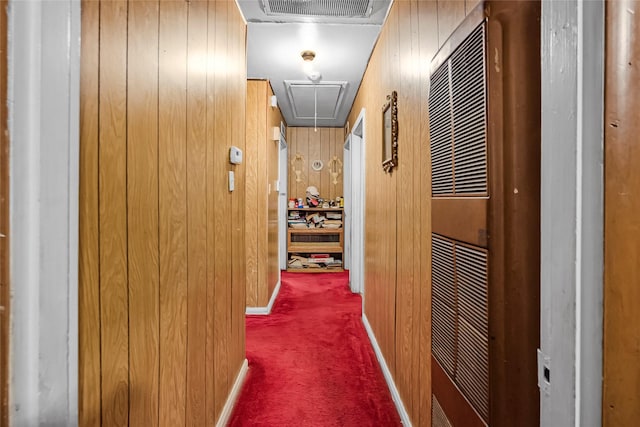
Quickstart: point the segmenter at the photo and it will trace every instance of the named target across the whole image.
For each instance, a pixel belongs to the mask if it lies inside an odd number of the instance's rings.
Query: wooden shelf
[[[338,253],[342,254],[343,250],[342,246],[339,242],[335,242],[335,244],[327,243],[321,243],[315,242],[311,243],[301,242],[297,242],[293,243],[289,243],[288,252],[291,253],[330,253],[334,254]]]
[[[288,239],[287,250],[289,257],[293,254],[298,254],[304,257],[314,254],[329,254],[335,259],[343,261],[343,241],[344,231],[343,227],[337,228],[298,228],[288,227]],[[334,212],[342,214],[341,217],[344,218],[344,208],[338,207],[329,208],[313,207],[307,208],[289,208],[287,212],[300,212],[300,216],[303,217],[315,213],[327,213]],[[344,271],[343,267],[289,267],[286,271],[305,273],[340,272]],[[307,239],[303,236],[309,236]]]
[[[345,209],[340,207],[326,208],[315,207],[315,208],[310,207],[308,208],[288,208],[288,211],[308,211],[329,212],[341,212]]]
[[[287,272],[306,273],[316,273],[337,272],[343,272],[344,268],[338,267],[310,268],[293,268],[289,267],[288,269],[287,267]]]
[[[337,229],[323,228],[292,228],[288,228],[288,232],[292,234],[337,234],[342,232],[342,227]]]

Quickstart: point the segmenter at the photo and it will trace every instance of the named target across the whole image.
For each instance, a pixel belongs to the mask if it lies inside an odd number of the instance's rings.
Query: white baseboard
[[[248,371],[248,363],[247,359],[245,359],[237,376],[234,384],[231,390],[227,400],[224,406],[221,414],[216,424],[216,427],[222,427],[226,426],[232,413],[234,407]]]
[[[402,424],[405,426],[411,427],[412,425],[411,421],[403,403],[394,381],[377,341],[366,316],[363,311],[362,317],[362,321],[369,337],[377,359],[381,367],[385,379],[392,396],[393,401],[400,416]]]
[[[281,283],[282,282],[278,281],[269,301],[268,305],[265,307],[246,307],[246,315],[266,315],[270,314],[276,298],[279,292]]]

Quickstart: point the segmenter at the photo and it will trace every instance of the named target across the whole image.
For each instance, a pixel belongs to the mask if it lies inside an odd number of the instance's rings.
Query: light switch
[[[230,192],[234,191],[235,187],[234,178],[234,173],[233,171],[229,171],[228,173],[229,181],[229,190]]]

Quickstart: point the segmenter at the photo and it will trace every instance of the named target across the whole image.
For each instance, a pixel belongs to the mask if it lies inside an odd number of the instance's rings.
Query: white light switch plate
[[[230,150],[230,157],[229,159],[231,164],[241,164],[243,159],[243,153],[241,149],[237,147],[231,145]]]

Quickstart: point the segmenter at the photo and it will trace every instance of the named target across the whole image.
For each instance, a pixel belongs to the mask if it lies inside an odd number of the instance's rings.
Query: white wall
[[[604,65],[604,5],[602,0],[583,1],[571,0],[545,0],[542,4],[542,114],[541,299],[541,349],[550,359],[550,384],[548,393],[541,392],[541,426],[601,426],[603,243],[603,87]]]
[[[10,211],[11,249],[11,354],[10,417],[12,426],[72,426],[77,424],[78,378],[78,196],[80,2],[69,0],[12,0],[9,5],[9,105],[11,202]]]

